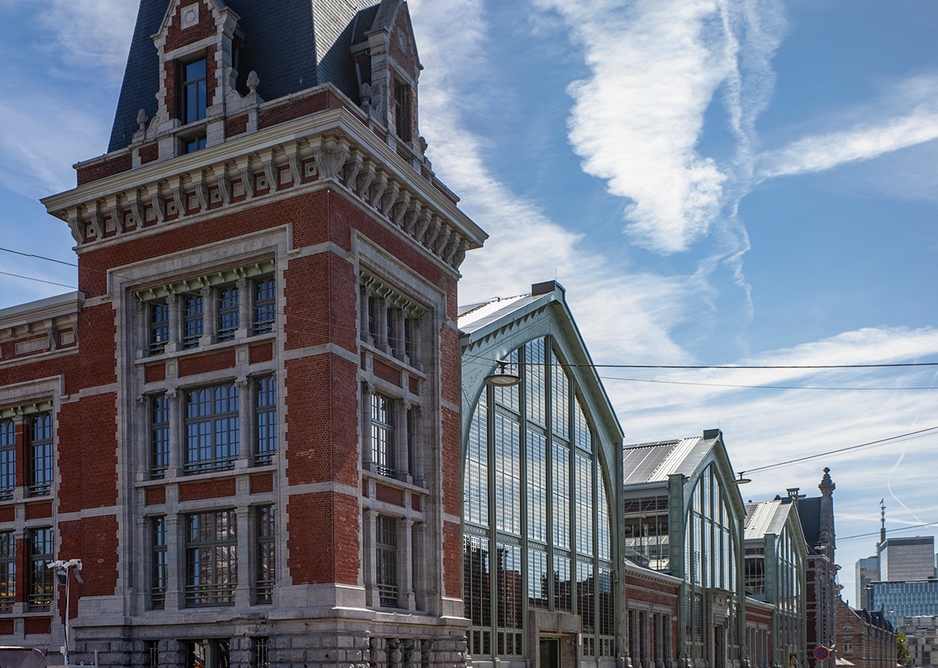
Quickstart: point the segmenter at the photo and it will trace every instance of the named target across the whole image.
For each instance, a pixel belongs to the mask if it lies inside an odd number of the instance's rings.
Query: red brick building
[[[881,612],[851,609],[838,595],[835,606],[836,642],[835,652],[837,659],[845,659],[857,668],[894,668],[897,664],[896,631]]]
[[[71,581],[70,662],[104,666],[447,665],[463,662],[465,626],[460,590],[459,371],[456,290],[461,260],[486,237],[457,207],[457,198],[433,175],[417,125],[418,58],[405,2],[388,0],[372,7],[339,0],[284,0],[270,6],[238,0],[142,0],[108,154],[78,165],[78,188],[43,200],[50,213],[66,221],[76,242],[80,292],[0,312],[0,644],[43,647],[55,653],[64,642],[65,597],[46,565],[54,559],[81,558],[83,584]]]

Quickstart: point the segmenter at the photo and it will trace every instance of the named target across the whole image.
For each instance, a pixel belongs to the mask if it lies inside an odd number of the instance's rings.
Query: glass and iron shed
[[[624,599],[619,524],[614,520],[621,496],[621,430],[565,300],[565,290],[554,281],[534,285],[531,293],[460,308],[462,395],[463,582],[469,661],[473,666],[514,665],[532,668],[568,668],[593,666],[611,668],[625,653],[620,607]],[[491,375],[514,376],[519,380],[515,386],[493,386],[485,382]]]

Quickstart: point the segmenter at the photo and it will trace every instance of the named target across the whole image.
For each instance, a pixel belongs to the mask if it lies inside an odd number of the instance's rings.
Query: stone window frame
[[[27,470],[27,494],[32,497],[39,496],[46,496],[50,494],[54,483],[55,453],[55,420],[51,411],[46,411],[30,416],[27,425],[29,433],[27,440],[28,455]],[[43,421],[42,425],[37,424],[39,420]],[[41,438],[36,434],[41,433]]]
[[[53,527],[31,527],[26,530],[28,547],[29,579],[27,600],[29,611],[46,611],[50,609],[55,593],[55,574],[47,566],[54,558],[54,547],[55,533]],[[42,543],[42,550],[38,549],[38,544]],[[39,532],[49,532],[44,534]]]
[[[134,300],[143,305],[147,336],[147,344],[140,356],[154,357],[166,354],[192,352],[205,347],[220,344],[230,344],[254,337],[275,333],[277,321],[280,314],[276,261],[267,259],[207,273],[186,279],[176,280],[148,288],[132,290]],[[272,316],[258,326],[257,315],[261,312],[255,305],[258,284],[270,284],[273,295],[267,293],[261,305],[263,313]],[[202,299],[200,312],[187,314],[186,299]],[[234,292],[230,305],[226,303],[226,292]],[[196,332],[186,329],[190,325]]]
[[[169,563],[167,519],[165,515],[159,515],[148,518],[150,541],[150,568],[149,587],[150,603],[151,609],[158,610],[164,609],[165,605],[166,593],[168,586]]]
[[[182,459],[184,475],[191,475],[232,470],[241,455],[241,387],[237,381],[223,381],[218,383],[187,388],[183,392],[183,418]],[[207,404],[207,412],[190,415],[190,406]],[[209,457],[200,457],[205,446],[199,441],[208,436]],[[225,456],[216,456],[220,448],[228,452]],[[199,456],[194,459],[190,458],[194,452]],[[203,426],[209,427],[207,432],[202,431]],[[203,393],[207,394],[207,399],[203,399]],[[194,396],[195,402],[189,403]]]
[[[375,580],[379,595],[380,607],[400,608],[400,580],[398,576],[399,572],[400,549],[398,536],[399,528],[399,519],[391,516],[379,514],[375,519]]]
[[[17,444],[16,433],[16,424],[12,418],[0,419],[0,500],[12,500],[16,484],[16,448]]]
[[[277,581],[277,528],[278,514],[276,506],[272,503],[262,504],[251,508],[254,550],[251,567],[253,576],[252,581],[255,604],[272,604],[274,591]]]
[[[7,613],[12,611],[16,596],[16,544],[15,533],[12,529],[0,532],[0,613]]]
[[[182,527],[184,534],[184,558],[183,569],[184,577],[185,607],[189,609],[209,607],[229,607],[235,605],[235,597],[238,584],[238,521],[236,512],[232,507],[182,513]],[[199,561],[203,550],[209,550],[211,567],[207,577],[202,572],[201,563],[196,574],[196,553]],[[211,518],[211,528],[194,527],[192,522],[195,517]],[[204,538],[200,535],[193,539],[193,531],[201,533],[206,531],[214,535]],[[219,531],[228,531],[230,535],[225,538],[218,538]],[[226,517],[224,523],[227,529],[220,526],[221,517]],[[222,573],[218,569],[220,564],[224,566]],[[199,582],[194,583],[197,574]]]

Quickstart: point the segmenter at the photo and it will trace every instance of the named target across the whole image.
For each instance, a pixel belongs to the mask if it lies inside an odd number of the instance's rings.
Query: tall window
[[[183,348],[192,348],[198,346],[204,330],[203,315],[203,298],[199,295],[189,295],[184,298],[183,337]]]
[[[187,606],[203,606],[233,605],[237,583],[237,525],[234,511],[228,510],[186,515],[186,585],[185,594]]]
[[[15,427],[12,420],[0,420],[0,499],[11,499],[16,485],[15,444]]]
[[[186,473],[197,473],[215,470],[223,470],[232,468],[239,453],[239,394],[238,387],[232,383],[213,387],[186,391],[186,417],[185,422],[187,443],[185,467]]]
[[[185,645],[186,649],[186,657],[185,668],[228,668],[230,664],[230,658],[229,641],[220,639],[207,639],[205,640],[187,641]]]
[[[379,515],[376,519],[376,579],[379,592],[380,604],[385,607],[397,607],[399,603],[399,595],[397,565],[398,558],[397,519]]]
[[[239,289],[233,285],[219,289],[216,294],[217,305],[217,342],[234,340],[236,331],[239,326]]]
[[[374,393],[371,397],[370,406],[371,416],[371,449],[372,460],[378,473],[393,477],[396,473],[394,467],[394,430],[393,412],[394,402],[390,398]]]
[[[16,560],[14,535],[12,531],[0,532],[0,611],[9,612],[12,608],[15,601],[15,586]]]
[[[149,350],[149,355],[155,355],[162,354],[165,350],[169,337],[169,306],[165,301],[148,304]]]
[[[53,437],[52,416],[48,413],[32,416],[30,423],[30,449],[29,494],[33,496],[50,494],[53,474]]]
[[[255,595],[257,603],[268,603],[272,601],[273,588],[276,580],[275,525],[275,512],[273,506],[263,506],[255,509],[256,523],[256,560]]]
[[[395,83],[394,91],[395,131],[398,137],[405,141],[411,141],[411,92],[410,88],[406,83]]]
[[[183,65],[182,98],[182,123],[187,124],[206,118],[207,102],[207,91],[206,62],[204,58]]]
[[[150,449],[151,453],[150,470],[150,477],[154,479],[163,478],[169,463],[169,415],[168,398],[164,393],[150,398]]]
[[[262,334],[271,332],[276,319],[276,284],[273,276],[254,281],[253,328],[254,334]]]
[[[615,653],[615,608],[611,520],[606,491],[606,477],[600,451],[574,379],[562,366],[549,336],[532,341],[504,358],[522,380],[520,388],[486,388],[473,413],[466,455],[464,510],[466,529],[464,541],[464,594],[470,626],[468,635],[469,651],[474,657],[524,655],[525,608],[574,612],[581,616],[583,650],[586,656],[609,657]],[[490,618],[492,603],[496,603],[497,619]]]
[[[30,584],[28,602],[30,609],[48,609],[53,599],[53,591],[54,573],[47,567],[53,558],[53,533],[52,528],[28,529],[30,577]]]
[[[167,587],[168,569],[168,559],[166,525],[165,516],[151,518],[151,604],[154,609],[160,609],[164,608]]]
[[[273,376],[258,378],[255,382],[255,415],[256,437],[255,464],[260,465],[270,464],[277,449],[276,391],[276,382]]]

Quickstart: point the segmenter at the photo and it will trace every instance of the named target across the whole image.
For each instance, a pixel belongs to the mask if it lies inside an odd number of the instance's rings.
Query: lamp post
[[[54,569],[58,585],[64,584],[66,589],[65,632],[65,644],[62,648],[66,668],[69,664],[68,654],[69,638],[69,620],[70,594],[70,580],[69,575],[74,567],[74,575],[80,585],[84,583],[78,572],[82,569],[82,563],[80,559],[71,559],[67,561],[59,560],[47,564],[47,568]]]

